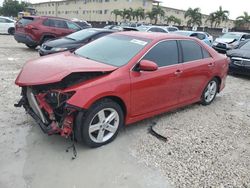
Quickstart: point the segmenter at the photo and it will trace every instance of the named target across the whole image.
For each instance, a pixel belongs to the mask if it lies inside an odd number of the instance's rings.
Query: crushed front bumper
[[[50,105],[44,98],[44,94],[41,94],[35,95],[30,88],[25,88],[22,92],[22,97],[18,103],[13,106],[17,107],[21,107],[23,106],[26,111],[36,122],[39,125],[43,132],[49,135],[58,134],[65,137],[70,137],[73,132],[74,121],[76,113],[79,111],[79,108],[66,104],[65,103],[63,115],[60,120],[61,121],[56,120],[55,115],[53,109]]]

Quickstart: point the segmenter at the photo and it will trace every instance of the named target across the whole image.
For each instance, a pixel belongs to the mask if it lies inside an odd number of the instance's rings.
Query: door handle
[[[214,62],[210,63],[209,62],[208,67],[214,67],[214,63],[212,63]]]
[[[174,74],[177,76],[178,76],[184,71],[182,71],[178,69],[179,70],[176,70]]]

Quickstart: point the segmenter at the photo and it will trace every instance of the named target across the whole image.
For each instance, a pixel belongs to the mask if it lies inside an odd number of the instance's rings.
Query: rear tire
[[[36,45],[31,45],[27,44],[25,45],[31,49],[34,49],[38,46]]]
[[[218,92],[219,84],[218,80],[215,78],[213,78],[213,79],[209,81],[209,82],[205,88],[202,94],[201,100],[201,104],[204,105],[208,105],[212,103],[216,96]]]
[[[44,37],[41,43],[41,45],[49,40],[54,39],[54,37],[51,37],[47,36],[49,37]]]
[[[111,142],[115,139],[118,133],[120,128],[124,123],[124,115],[122,110],[120,106],[115,102],[109,99],[104,99],[97,102],[91,106],[87,112],[81,112],[78,114],[76,119],[75,134],[77,140],[82,142],[88,146],[93,148],[102,146]]]
[[[15,33],[15,28],[10,28],[9,27],[8,32],[10,35],[14,35]]]

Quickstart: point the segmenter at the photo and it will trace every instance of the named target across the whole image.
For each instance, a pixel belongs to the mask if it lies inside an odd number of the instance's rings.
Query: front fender
[[[75,90],[76,92],[67,102],[68,104],[73,105],[80,108],[87,109],[94,103],[102,98],[109,97],[111,96],[120,98],[124,103],[128,111],[130,108],[130,103],[129,105],[130,97],[130,85],[129,80],[125,79],[126,80],[119,80],[111,82],[104,83],[88,87],[81,87]]]

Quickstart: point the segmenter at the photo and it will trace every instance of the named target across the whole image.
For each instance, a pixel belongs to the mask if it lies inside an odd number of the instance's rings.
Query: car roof
[[[179,35],[171,33],[172,34],[168,33],[154,32],[145,32],[129,31],[123,31],[125,32],[121,32],[117,33],[120,34],[135,37],[149,39],[153,40],[170,39],[190,39],[190,37]]]
[[[100,32],[117,32],[114,30],[102,28],[88,28],[83,30],[92,30]]]
[[[27,18],[42,19],[48,19],[48,18],[60,20],[65,20],[73,22],[71,20],[59,17],[51,16],[37,16],[31,15],[29,16],[23,16],[23,18]]]
[[[0,18],[6,18],[4,19],[14,20],[10,18],[9,17],[1,16],[0,16]]]
[[[191,31],[183,30],[179,30],[175,32],[179,33],[177,32],[182,33],[180,32],[192,34],[192,33],[196,33],[207,34],[205,32],[199,31]]]
[[[240,32],[226,32],[228,33],[237,34],[239,35],[248,34],[250,35],[250,33]],[[225,34],[226,34],[226,33],[225,33]]]

